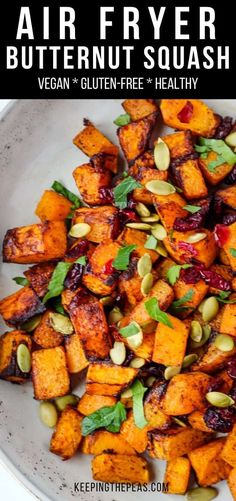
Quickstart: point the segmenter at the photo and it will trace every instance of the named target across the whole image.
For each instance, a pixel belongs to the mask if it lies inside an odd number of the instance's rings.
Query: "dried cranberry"
[[[220,124],[216,130],[214,137],[216,139],[224,139],[231,131],[233,123],[233,121],[232,117],[228,116],[227,116],[222,119]]]
[[[236,358],[234,358],[228,362],[227,370],[228,374],[232,379],[236,379]]]
[[[68,250],[66,257],[68,259],[76,259],[86,254],[89,248],[89,244],[87,240],[82,240]]]
[[[115,301],[115,305],[119,307],[122,310],[124,308],[126,300],[126,295],[123,291],[122,293],[119,293],[116,297]]]
[[[146,364],[144,368],[141,369],[141,374],[143,378],[148,378],[146,377],[152,376],[156,377],[158,379],[164,379],[164,372],[165,368],[163,365],[152,362],[150,362]]]
[[[227,177],[225,178],[224,182],[227,184],[232,184],[236,183],[236,166],[235,164],[233,168]]]
[[[183,232],[192,230],[197,229],[203,226],[204,226],[205,220],[210,208],[210,199],[205,199],[207,200],[202,200],[199,204],[200,210],[194,214],[191,214],[184,218],[176,218],[174,222],[174,229],[177,231],[181,231]]]
[[[172,160],[171,159],[171,164],[172,172],[175,177],[176,173],[176,169],[178,171],[177,167],[183,163],[188,162],[186,161],[191,160],[198,159],[199,157],[197,152],[192,152],[194,153],[189,153],[178,157]],[[182,182],[180,174],[179,175],[179,181],[182,185]]]
[[[84,304],[89,302],[89,293],[86,289],[82,288],[80,288],[76,293],[69,305],[69,311],[73,313],[73,312],[79,305]]]
[[[223,291],[230,291],[231,289],[231,283],[225,279],[220,275],[212,270],[202,269],[200,269],[199,272],[201,277],[205,282],[207,284],[213,287]]]
[[[218,391],[222,391],[221,390],[224,384],[224,380],[223,379],[219,377],[215,377],[212,381],[208,387],[208,392]]]
[[[225,215],[224,216],[222,222],[223,224],[227,226],[228,225],[233,224],[236,220],[236,211],[234,212],[229,213]]]
[[[177,117],[180,121],[180,122],[185,123],[189,123],[192,118],[193,114],[193,106],[191,102],[189,101],[187,101],[185,105],[178,114]]]
[[[114,241],[117,238],[122,229],[121,223],[120,220],[119,213],[116,213],[111,219],[109,222],[111,225],[112,230],[111,231],[111,237]]]
[[[67,274],[66,278],[64,283],[65,287],[73,291],[77,289],[81,281],[81,280],[83,273],[83,267],[81,264],[77,263],[75,263],[71,268]]]
[[[135,209],[136,207],[137,203],[133,198],[131,193],[129,196],[128,194],[128,202],[127,207],[130,209]]]
[[[236,417],[235,410],[232,408],[217,408],[212,406],[207,409],[204,414],[204,420],[207,426],[216,432],[227,433],[231,431],[235,421]]]
[[[199,271],[196,267],[193,266],[193,267],[181,270],[180,277],[186,284],[196,284],[201,278]]]
[[[137,215],[133,210],[129,209],[123,209],[119,211],[119,214],[120,222],[122,226],[128,223],[129,222],[135,222],[139,221],[139,219]]]
[[[229,232],[230,234],[228,227],[222,224],[217,224],[215,227],[214,233],[215,239],[219,247],[222,247],[226,244],[229,237]]]
[[[229,394],[232,399],[236,402],[236,385],[235,383],[231,389],[230,394]]]
[[[191,253],[191,255],[196,257],[198,254],[197,250],[195,249],[193,245],[187,242],[181,241],[178,244],[179,249],[185,250],[186,252]]]
[[[110,188],[100,188],[99,191],[100,198],[103,202],[105,204],[112,204],[114,199],[113,190]]]
[[[115,268],[112,266],[113,260],[113,259],[109,260],[104,266],[102,272],[107,275],[110,275],[114,273],[115,272],[116,272]]]
[[[215,216],[218,218],[222,215],[223,207],[224,205],[222,199],[216,194],[214,198],[214,201],[213,208]]]

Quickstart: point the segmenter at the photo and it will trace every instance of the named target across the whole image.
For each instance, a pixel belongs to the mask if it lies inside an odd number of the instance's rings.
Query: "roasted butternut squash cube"
[[[226,258],[227,262],[223,264],[230,264],[231,267],[233,271],[236,271],[236,259],[235,252],[234,252],[236,248],[236,222],[226,227],[224,227],[225,232],[227,236],[225,243],[223,243],[221,250],[223,250],[226,256]]]
[[[85,354],[88,359],[103,359],[108,358],[111,345],[111,341],[108,330],[108,327],[104,311],[103,306],[98,299],[91,295],[83,288],[79,288],[73,296],[67,307],[67,311],[68,311],[76,333],[78,334],[84,350]]]
[[[230,491],[234,501],[236,500],[236,468],[233,468],[230,472],[227,480]]]
[[[152,132],[156,123],[157,114],[155,112],[139,120],[118,128],[117,133],[121,147],[126,158],[129,164],[133,162],[135,159],[141,155],[147,150],[149,141],[151,137]]]
[[[132,196],[135,202],[141,202],[146,205],[152,205],[152,194],[144,187],[142,188],[135,188],[133,191]]]
[[[148,333],[143,333],[143,341],[141,345],[137,348],[133,348],[132,350],[135,354],[138,357],[142,358],[147,361],[151,361],[154,347],[155,337],[155,336],[154,332],[146,332]]]
[[[152,457],[163,460],[169,461],[180,456],[187,454],[191,451],[205,443],[209,438],[209,434],[189,427],[179,427],[164,433],[158,432],[152,432],[151,436],[151,440],[149,446],[151,458]]]
[[[230,173],[234,166],[227,163],[224,163],[218,166],[213,169],[209,168],[209,165],[218,158],[218,154],[214,151],[210,151],[208,154],[206,159],[200,157],[199,160],[199,165],[203,174],[205,178],[208,182],[209,183],[214,186],[218,184]]]
[[[194,153],[193,142],[193,138],[191,132],[192,131],[187,130],[185,131],[177,132],[165,136],[161,138],[167,145],[170,151],[170,155],[172,161],[176,159],[183,158]]]
[[[78,373],[88,367],[89,363],[85,355],[79,335],[76,333],[66,337],[65,341],[65,345],[67,365],[69,373]]]
[[[103,206],[101,207],[91,208],[87,208],[83,207],[76,210],[75,215],[73,220],[73,224],[82,223],[87,223],[91,227],[90,231],[86,237],[89,242],[100,243],[107,239],[114,239],[118,237],[119,231],[119,222],[118,211],[115,207],[109,206]]]
[[[30,284],[32,288],[41,299],[47,293],[48,285],[51,279],[53,272],[55,268],[55,263],[46,262],[34,266],[23,272],[24,276],[26,277]]]
[[[7,324],[11,326],[18,326],[22,324],[34,316],[43,313],[46,309],[36,294],[30,286],[25,286],[16,292],[5,298],[0,301],[0,313]]]
[[[204,232],[207,237],[195,243],[188,243],[187,240],[190,236],[196,234],[196,231],[180,232],[174,230],[172,237],[168,236],[164,239],[164,244],[168,252],[172,258],[179,263],[183,264],[191,261],[196,259],[207,267],[209,267],[213,262],[216,256],[217,252],[216,244],[213,233],[208,230],[204,228],[198,231]]]
[[[221,457],[221,453],[225,443],[225,439],[219,438],[203,446],[196,448],[189,453],[189,459],[197,477],[198,484],[203,487],[211,485],[216,483],[227,478],[230,472],[231,468]]]
[[[197,410],[193,412],[188,416],[188,421],[192,428],[203,431],[211,433],[214,433],[214,431],[206,425],[205,421],[204,420],[204,411],[199,411]]]
[[[163,411],[168,415],[176,416],[180,415],[189,414],[195,410],[202,410],[205,406],[205,395],[207,392],[212,378],[208,375],[201,372],[190,373],[178,374],[171,379],[165,395],[163,399]]]
[[[81,424],[82,418],[79,414],[73,407],[67,406],[65,410],[63,410],[56,425],[56,429],[52,436],[50,444],[50,450],[51,452],[60,456],[64,459],[68,459],[72,457],[77,451],[79,447],[80,443],[82,439],[81,430]]]
[[[190,478],[191,469],[191,465],[189,459],[185,457],[177,457],[167,462],[164,480],[165,483],[168,484],[168,494],[183,494],[187,491]]]
[[[208,190],[206,185],[201,171],[198,164],[198,160],[191,159],[185,161],[179,165],[175,166],[174,170],[178,183],[183,191],[183,195],[189,200],[206,197],[208,193]]]
[[[48,221],[41,224],[32,224],[32,225],[15,228],[8,230],[3,241],[3,261],[24,264],[36,263],[43,262],[64,257],[67,245],[67,240],[66,227],[64,221]]]
[[[171,417],[163,413],[162,406],[162,400],[164,396],[164,386],[166,388],[167,384],[163,383],[160,384],[158,380],[153,386],[145,399],[144,404],[144,413],[148,423],[149,430],[153,429],[157,429],[161,431],[168,430],[171,426],[172,422]]]
[[[74,137],[73,142],[78,148],[90,158],[98,154],[106,154],[115,158],[111,164],[109,159],[106,164],[106,168],[110,168],[111,171],[115,173],[117,172],[117,165],[118,147],[115,145],[100,132],[89,120],[85,120],[85,128],[79,133]]]
[[[125,228],[122,233],[118,236],[117,242],[125,246],[134,244],[137,246],[134,252],[134,255],[136,255],[140,257],[146,253],[148,253],[151,257],[153,264],[159,257],[158,253],[152,250],[146,249],[144,246],[146,242],[147,238],[147,234],[145,232],[138,230],[130,228]]]
[[[178,279],[174,285],[173,288],[176,300],[177,300],[185,296],[191,289],[194,292],[191,299],[185,302],[184,306],[189,308],[178,313],[183,318],[187,317],[192,311],[192,309],[196,309],[202,301],[208,292],[209,287],[202,279],[193,284],[188,284],[183,281],[185,280]]]
[[[121,454],[131,456],[136,454],[135,449],[128,444],[128,443],[120,433],[113,433],[103,430],[99,430],[92,434],[85,437],[82,443],[81,452],[87,454],[92,454],[96,455],[104,453],[115,454]]]
[[[228,435],[224,444],[223,448],[221,452],[221,458],[233,467],[236,467],[236,424],[235,424],[232,430]]]
[[[152,195],[152,203],[153,203],[157,213],[159,216],[162,223],[168,232],[173,229],[174,222],[177,217],[183,218],[188,216],[188,212],[182,208],[186,205],[186,201],[177,193],[166,195],[167,196],[161,195]]]
[[[115,454],[107,454],[103,453],[95,457],[92,461],[92,471],[94,480],[99,480],[103,482],[128,483],[136,483],[145,484],[149,482],[150,478],[148,469],[148,465],[146,459],[140,457],[134,456]]]
[[[50,321],[50,313],[51,313],[48,309],[43,315],[39,324],[34,331],[33,335],[33,339],[36,344],[43,348],[53,348],[62,344],[64,340],[64,339],[63,335],[53,329],[53,328]]]
[[[24,383],[29,377],[29,373],[23,373],[20,369],[17,363],[17,359],[16,355],[17,349],[20,344],[25,344],[28,348],[30,352],[32,348],[32,344],[31,337],[22,331],[17,330],[6,333],[0,337],[0,378],[14,383]]]
[[[45,400],[65,395],[69,392],[70,382],[66,364],[66,360],[65,351],[63,347],[60,346],[55,348],[43,349],[33,352],[32,357],[32,375],[35,399],[40,400]]]
[[[66,198],[62,195],[52,190],[45,190],[36,208],[35,213],[42,221],[56,221],[65,220],[71,210],[73,204]]]
[[[172,328],[160,322],[158,323],[155,334],[155,340],[153,353],[152,360],[157,363],[162,364],[166,366],[180,366],[182,365],[186,350],[189,332],[189,326],[182,321],[177,318],[173,316],[168,314],[168,318],[172,325]]]
[[[109,295],[112,293],[116,286],[118,278],[118,274],[116,270],[112,267],[112,262],[116,257],[121,246],[116,242],[111,241],[113,240],[106,240],[98,245],[93,253],[89,259],[88,264],[83,275],[83,284],[92,292],[99,295]]]
[[[122,104],[123,107],[125,111],[129,114],[132,121],[136,121],[145,117],[153,113],[158,111],[158,106],[156,102],[154,100],[150,99],[126,99]]]
[[[230,335],[236,337],[236,304],[225,304],[223,308],[223,313],[221,321],[220,330],[221,333],[225,333]]]
[[[94,155],[90,158],[90,163],[91,163],[93,167],[106,169],[112,172],[113,173],[117,173],[118,167],[118,147],[114,145],[111,148],[111,153],[104,152],[98,153]]]
[[[109,187],[111,180],[111,176],[110,172],[106,169],[102,168],[95,168],[89,163],[80,166],[76,168],[73,172],[73,176],[84,202],[91,205],[104,205],[104,198],[101,196],[100,189]]]
[[[163,99],[161,102],[160,107],[164,123],[170,127],[180,130],[191,130],[193,134],[200,135],[207,137],[213,137],[216,130],[220,122],[219,116],[214,114],[214,113],[206,104],[199,100],[193,99]],[[192,111],[191,119],[184,121],[182,117],[183,113],[182,110],[188,105]]]
[[[105,407],[112,406],[116,404],[117,400],[115,397],[109,396],[95,395],[91,395],[87,393],[84,393],[82,397],[80,398],[77,409],[82,414],[86,416],[93,413],[94,412],[103,407]]]
[[[141,301],[143,297],[141,291],[141,285],[142,279],[139,275],[137,271],[137,264],[138,258],[134,257],[130,261],[130,265],[128,270],[121,273],[119,277],[119,281],[118,286],[120,292],[125,294],[130,305],[133,307],[140,301]]]
[[[90,393],[90,389],[93,384],[97,385],[97,391],[91,392],[91,394],[116,396],[119,391],[121,391],[133,381],[137,374],[138,370],[133,368],[114,365],[112,365],[108,362],[106,363],[94,363],[90,364],[87,374],[87,381],[86,392]],[[110,387],[110,394],[106,390],[106,385]],[[119,388],[117,392],[117,387]]]
[[[149,426],[147,425],[141,429],[136,426],[134,420],[133,412],[130,410],[128,417],[122,424],[120,429],[120,433],[129,444],[135,451],[139,453],[143,453],[146,449],[148,442],[148,436]]]
[[[191,371],[202,371],[210,374],[220,369],[236,352],[236,347],[232,350],[228,352],[224,352],[218,349],[214,343],[214,340],[211,341],[207,346],[205,353],[191,366]]]
[[[216,193],[216,197],[226,205],[234,209],[236,209],[236,186],[234,185],[217,191]]]

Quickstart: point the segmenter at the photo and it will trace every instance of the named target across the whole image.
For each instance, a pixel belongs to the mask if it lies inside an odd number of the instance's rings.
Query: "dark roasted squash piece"
[[[22,324],[34,316],[38,314],[43,313],[46,309],[42,302],[30,286],[25,286],[16,292],[5,298],[0,301],[0,313],[7,324],[11,326],[18,326]]]
[[[198,160],[194,159],[190,159],[181,163],[175,167],[175,174],[177,178],[179,186],[183,191],[183,195],[189,200],[206,197],[208,193],[208,190],[206,185],[201,171],[198,164]]]
[[[132,122],[127,125],[118,128],[117,132],[121,147],[128,162],[128,163],[132,163],[136,158],[143,154],[148,147],[148,144],[154,127],[156,122],[157,117],[157,113],[152,113],[152,114],[135,122]]]
[[[178,193],[174,193],[169,195],[163,196],[165,195],[152,195],[152,203],[153,203],[157,213],[159,216],[162,223],[168,232],[173,229],[174,222],[177,217],[183,218],[188,215],[187,211],[182,208],[186,205],[186,201]]]
[[[95,250],[89,259],[88,264],[83,275],[83,283],[89,290],[95,294],[100,295],[109,295],[112,293],[116,286],[118,278],[118,274],[116,270],[112,267],[112,262],[116,257],[121,246],[116,242],[111,241],[113,240],[105,240],[97,246]]]
[[[33,336],[34,342],[43,348],[53,348],[62,344],[64,339],[63,335],[58,332],[54,330],[50,322],[50,313],[51,313],[48,309],[43,315],[39,324],[34,331]]]
[[[187,130],[185,131],[177,132],[165,136],[161,138],[167,145],[170,151],[170,153],[171,161],[191,155],[194,153],[193,142],[193,138],[191,132],[192,131]]]
[[[33,352],[32,357],[32,375],[35,399],[40,400],[46,400],[66,395],[69,391],[70,387],[70,382],[66,362],[65,349],[60,346],[55,348],[43,349]]]
[[[64,459],[68,459],[72,457],[77,451],[82,440],[81,427],[82,416],[80,416],[78,412],[73,407],[67,406],[60,416],[56,426],[56,429],[52,436],[50,444],[50,450],[51,452],[60,456]]]
[[[213,263],[217,253],[217,248],[213,232],[203,228],[199,231],[206,233],[206,238],[203,239],[194,244],[190,244],[186,242],[188,238],[192,235],[196,233],[195,230],[184,232],[174,231],[172,236],[168,235],[164,240],[164,244],[168,252],[173,259],[179,263],[184,264],[182,263],[191,262],[197,260],[201,263],[208,267]]]
[[[82,207],[76,210],[74,215],[73,224],[82,223],[87,223],[91,227],[90,231],[86,237],[89,242],[100,243],[107,239],[114,239],[118,237],[119,231],[119,222],[118,211],[115,207],[109,206],[103,206],[101,207],[92,208]]]
[[[17,361],[16,355],[17,349],[20,344],[26,345],[31,352],[32,344],[31,337],[23,331],[14,330],[14,331],[6,333],[0,337],[0,379],[4,379],[11,382],[16,383],[23,383],[29,379],[29,373],[23,373],[18,366]]]
[[[205,405],[205,395],[212,380],[210,376],[202,372],[183,373],[175,375],[170,381],[165,395],[163,399],[163,411],[168,415],[176,416],[180,415],[189,414],[195,410],[202,410]]]
[[[92,461],[92,471],[94,480],[99,480],[103,482],[128,483],[128,484],[132,483],[147,484],[150,480],[147,461],[144,458],[132,455],[110,454],[103,453],[94,457]]]
[[[218,349],[214,343],[213,339],[207,346],[206,350],[203,354],[191,367],[191,371],[202,371],[210,374],[222,368],[225,364],[236,352],[236,347],[232,350],[228,352],[224,352]]]
[[[234,185],[217,191],[216,193],[216,197],[221,200],[224,204],[234,209],[236,209],[236,185]]]
[[[92,167],[91,163],[87,163],[80,166],[76,168],[73,172],[73,176],[84,202],[91,205],[104,205],[104,199],[101,195],[100,190],[102,188],[109,188],[111,181],[111,173],[107,169],[100,167]]]
[[[147,253],[149,254],[151,258],[153,263],[159,258],[159,254],[156,252],[152,250],[146,249],[144,246],[146,242],[147,238],[147,234],[145,232],[135,229],[126,227],[123,231],[119,236],[117,240],[117,242],[125,246],[131,245],[134,244],[137,246],[134,251],[134,255],[136,255],[139,257]]]
[[[148,448],[150,456],[155,458],[168,461],[181,456],[187,454],[193,450],[207,442],[209,439],[210,434],[209,433],[194,429],[186,426],[187,427],[181,427],[170,430],[164,433],[158,432],[153,432],[151,436],[150,442]]]
[[[23,272],[24,275],[30,283],[32,288],[41,299],[46,294],[51,277],[55,268],[55,263],[46,262],[33,266],[27,270]]]
[[[158,106],[156,102],[154,100],[150,99],[126,99],[122,104],[123,107],[125,111],[129,114],[132,121],[136,121],[145,117],[153,113],[158,111]]]

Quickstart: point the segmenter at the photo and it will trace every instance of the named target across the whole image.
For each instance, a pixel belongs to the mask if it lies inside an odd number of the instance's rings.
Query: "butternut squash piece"
[[[216,193],[216,197],[220,199],[224,204],[234,209],[236,209],[236,186],[234,185],[217,191]]]
[[[116,242],[110,240],[106,240],[98,245],[93,253],[89,259],[88,266],[85,271],[82,281],[85,286],[92,292],[99,295],[110,295],[116,287],[118,276],[116,270],[109,267],[107,272],[107,266],[113,262],[116,257],[121,246]]]
[[[69,213],[73,204],[66,198],[60,194],[54,191],[50,190],[45,190],[41,198],[36,207],[35,214],[43,221],[56,221],[65,220]]]
[[[184,303],[184,306],[189,308],[189,310],[184,310],[177,313],[183,318],[184,318],[191,314],[193,309],[196,309],[202,301],[208,292],[209,287],[202,279],[193,284],[188,284],[183,281],[185,280],[178,279],[174,285],[173,288],[176,300],[177,300],[185,296],[190,290],[194,291],[192,298]]]
[[[108,383],[112,385],[114,384],[127,385],[131,383],[137,374],[138,370],[130,367],[125,367],[121,366],[113,365],[108,362],[104,362],[102,363],[91,363],[88,370],[87,377],[87,382],[95,382],[101,384]]]
[[[207,237],[196,243],[187,243],[186,240],[191,236],[196,233],[196,231],[180,232],[174,230],[172,237],[168,236],[164,239],[164,244],[170,256],[174,258],[178,263],[183,264],[189,262],[196,259],[207,267],[211,265],[216,257],[217,251],[216,245],[213,233],[208,230],[204,228],[200,231],[205,233]]]
[[[89,242],[100,243],[107,239],[114,239],[118,236],[119,230],[119,224],[118,211],[115,207],[109,206],[101,206],[103,207],[90,208],[82,207],[76,210],[74,215],[73,224],[82,223],[87,223],[91,227],[90,231],[86,237]]]
[[[65,223],[62,221],[47,221],[41,224],[32,224],[32,225],[15,228],[8,230],[4,238],[3,245],[3,261],[22,264],[26,264],[43,262],[64,257],[67,245],[67,235]]]
[[[51,313],[48,309],[43,315],[39,324],[34,331],[33,336],[34,342],[43,348],[53,348],[62,344],[64,340],[64,339],[63,335],[58,332],[55,331],[51,325],[50,320],[50,313]]]
[[[129,114],[132,121],[136,121],[145,117],[153,113],[158,111],[158,106],[156,102],[154,100],[150,99],[127,99],[122,103],[123,109],[124,107],[125,112]]]
[[[94,433],[85,437],[82,443],[81,452],[87,454],[92,454],[96,455],[104,453],[115,454],[120,454],[129,456],[136,455],[136,452],[134,448],[130,446],[120,433],[113,433],[103,430],[99,430]]]
[[[199,135],[206,137],[213,137],[216,130],[220,122],[219,116],[214,114],[214,113],[206,104],[199,100],[193,99],[162,99],[161,102],[160,107],[163,119],[165,124],[175,129],[182,130],[191,130],[194,134]],[[192,106],[193,110],[191,118],[188,122],[181,121],[179,114],[187,104],[188,102]]]
[[[227,231],[227,239],[225,243],[222,246],[221,250],[223,250],[226,256],[227,260],[227,262],[223,264],[230,264],[231,267],[233,271],[236,271],[236,258],[233,254],[235,253],[231,250],[236,248],[236,222],[232,224],[226,227],[225,226],[225,231]]]
[[[65,410],[61,414],[57,423],[55,432],[53,433],[50,444],[50,450],[51,452],[60,456],[64,459],[68,459],[72,457],[77,451],[79,447],[82,438],[81,431],[81,424],[82,418],[74,408],[67,406]]]
[[[199,157],[199,165],[203,174],[203,175],[208,182],[209,183],[214,186],[218,184],[230,173],[234,166],[227,163],[224,163],[218,166],[213,170],[209,170],[209,165],[211,162],[216,160],[218,156],[216,152],[212,151],[210,151],[207,155],[207,159]]]
[[[223,308],[223,313],[221,321],[220,330],[221,333],[225,333],[230,335],[236,337],[236,304],[225,304]]]
[[[189,427],[179,427],[174,430],[170,430],[170,433],[153,432],[151,436],[151,441],[149,445],[151,456],[155,458],[168,461],[184,455],[195,449],[206,442],[209,438],[209,434]]]
[[[147,235],[145,232],[138,230],[130,228],[125,228],[121,234],[119,236],[117,240],[118,243],[123,245],[126,246],[134,244],[137,246],[134,252],[134,255],[136,255],[140,257],[146,253],[148,253],[149,254],[151,258],[153,263],[159,258],[159,254],[157,252],[145,248],[144,245],[145,244],[147,239]]]
[[[198,485],[205,487],[218,482],[227,478],[230,472],[231,468],[221,457],[221,453],[224,446],[225,440],[224,438],[219,438],[203,446],[196,448],[189,453],[189,459],[197,477]]]
[[[76,333],[66,337],[65,341],[65,345],[67,365],[69,373],[78,373],[88,367],[89,363],[85,355],[80,339],[79,335]]]
[[[116,404],[117,400],[115,397],[110,396],[94,395],[96,394],[92,395],[86,393],[85,392],[81,398],[80,398],[77,409],[82,414],[86,416],[90,414],[103,407],[112,406]]]
[[[73,176],[75,180],[76,184],[85,203],[93,205],[104,205],[104,198],[101,196],[100,189],[109,187],[111,180],[111,176],[110,172],[106,169],[101,168],[95,168],[89,163],[80,166],[76,168],[73,172]]]
[[[133,348],[132,350],[135,354],[137,357],[141,357],[147,361],[151,361],[153,352],[155,339],[155,335],[153,331],[149,333],[143,333],[143,341],[141,345],[137,348]]]
[[[63,347],[60,346],[55,348],[43,349],[33,352],[32,357],[32,375],[34,390],[34,397],[38,400],[45,400],[65,395],[69,392],[70,384],[66,363],[65,351]]]
[[[180,186],[183,191],[183,195],[189,200],[206,197],[208,193],[207,187],[204,180],[202,173],[198,165],[198,160],[191,159],[185,161],[179,165],[176,166],[174,170],[177,178],[180,184]]]
[[[193,373],[184,373],[178,374],[171,379],[165,395],[163,399],[163,411],[168,415],[177,416],[187,414],[189,414],[195,410],[202,410],[205,406],[205,394],[207,393],[209,385],[211,381],[211,377],[203,373],[199,372]]]
[[[233,467],[236,467],[236,424],[235,424],[232,430],[228,435],[224,444],[224,446],[221,453],[221,457],[224,461]]]
[[[170,428],[172,422],[171,417],[163,413],[162,406],[162,400],[164,396],[164,389],[166,390],[166,385],[162,383],[157,382],[153,386],[145,399],[144,404],[144,410],[145,416],[148,422],[148,426],[150,430],[153,429],[157,429],[161,431]]]
[[[190,478],[191,467],[189,459],[184,457],[177,457],[167,462],[164,480],[165,483],[168,484],[168,494],[183,494],[187,491]]]
[[[133,162],[137,157],[144,153],[148,146],[149,141],[154,127],[156,123],[157,115],[156,111],[148,116],[141,119],[135,122],[132,122],[124,126],[118,128],[117,133],[119,139],[120,145],[126,158],[129,163]]]
[[[14,331],[6,333],[0,337],[0,378],[14,383],[23,383],[29,379],[29,373],[22,373],[17,363],[16,355],[17,349],[20,344],[25,344],[28,348],[30,352],[32,348],[32,344],[31,337],[23,331],[18,330],[14,330]]]
[[[208,344],[206,351],[191,367],[191,371],[202,371],[210,374],[221,368],[236,352],[236,348],[235,348],[229,352],[224,352],[218,349],[215,345],[213,341]]]
[[[120,274],[119,279],[118,285],[120,293],[125,293],[130,306],[133,307],[140,301],[142,300],[143,296],[141,292],[141,287],[142,277],[140,277],[137,271],[137,266],[138,258],[133,256],[130,261],[129,270],[125,271]]]
[[[197,411],[193,411],[188,417],[188,421],[192,428],[202,431],[208,432],[210,433],[214,433],[214,431],[206,425],[206,424],[203,417],[204,415],[204,411],[200,411],[196,410]]]
[[[177,132],[162,137],[162,139],[167,145],[170,151],[171,160],[179,159],[181,157],[185,157],[193,153],[194,153],[193,142],[193,138],[191,132],[188,130],[185,131]]]
[[[136,426],[134,420],[133,413],[134,412],[130,411],[126,420],[122,424],[120,429],[120,433],[129,444],[133,448],[134,448],[137,453],[142,453],[146,450],[148,442],[148,436],[149,426],[147,425],[141,429]]]
[[[158,323],[155,334],[155,340],[153,353],[152,358],[154,362],[162,364],[166,366],[181,366],[185,355],[187,343],[189,332],[189,327],[185,323],[171,315],[167,315],[172,325],[172,328],[160,322]]]
[[[5,298],[0,301],[0,313],[6,323],[10,326],[18,326],[22,324],[34,316],[44,312],[46,308],[41,302],[36,294],[30,286],[25,286],[16,292]]]
[[[47,293],[48,285],[51,279],[53,272],[55,268],[55,263],[45,262],[47,263],[42,263],[31,267],[27,270],[23,272],[24,276],[26,277],[30,284],[32,288],[41,299]]]
[[[234,501],[236,500],[236,468],[233,468],[230,472],[227,480],[230,491]]]
[[[188,216],[188,212],[182,208],[186,205],[186,201],[177,193],[174,193],[169,195],[163,196],[165,195],[152,195],[152,201],[156,210],[156,211],[159,216],[162,223],[168,232],[173,229],[174,222],[177,217],[183,218]]]
[[[150,479],[147,462],[144,458],[133,456],[124,455],[116,454],[104,454],[97,455],[92,461],[92,471],[94,480],[98,480],[104,482],[127,483],[137,483],[144,484],[148,483]]]

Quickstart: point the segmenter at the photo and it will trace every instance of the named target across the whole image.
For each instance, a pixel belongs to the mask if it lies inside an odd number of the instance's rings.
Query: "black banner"
[[[0,98],[103,98],[176,97],[231,98],[235,97],[235,16],[233,10],[234,2],[221,2],[210,0],[164,0],[160,2],[152,0],[135,1],[119,0],[56,1],[36,0],[4,2],[1,7],[0,32],[0,61],[1,75]]]

